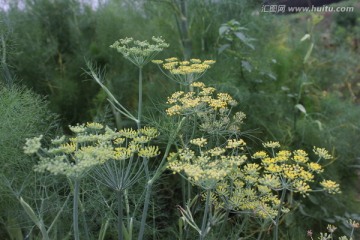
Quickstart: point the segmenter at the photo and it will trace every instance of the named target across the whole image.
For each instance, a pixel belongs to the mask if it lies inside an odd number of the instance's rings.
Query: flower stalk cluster
[[[143,159],[145,163],[149,159],[155,157],[160,154],[158,147],[150,145],[150,141],[159,135],[156,129],[148,127],[141,128],[137,130],[129,129],[123,129],[116,132],[108,127],[98,123],[88,123],[69,127],[74,136],[68,138],[64,136],[58,137],[51,141],[51,146],[47,148],[41,146],[41,137],[31,139],[27,139],[26,143],[24,147],[24,152],[28,154],[37,154],[40,160],[33,170],[40,172],[49,172],[55,175],[64,175],[74,181],[73,199],[73,214],[74,234],[75,240],[80,240],[80,235],[78,221],[78,214],[80,187],[80,181],[82,177],[97,166],[99,167],[95,172],[100,182],[118,192],[119,211],[118,222],[119,239],[122,239],[122,192],[137,181],[140,172],[136,170],[138,159]],[[127,164],[122,164],[126,161]]]
[[[35,167],[35,171],[41,172],[48,171],[55,175],[61,174],[70,177],[80,177],[95,165],[103,164],[108,160],[112,159],[117,160],[125,160],[137,155],[141,157],[151,158],[156,156],[160,153],[158,147],[145,145],[158,135],[157,130],[153,128],[146,127],[138,130],[124,129],[118,131],[114,131],[109,128],[98,123],[89,123],[68,127],[76,135],[67,139],[65,136],[52,140],[52,145],[48,148],[43,148],[38,144],[33,142],[39,142],[39,138],[35,138],[31,140],[27,140],[24,150],[27,153],[37,153],[40,159],[39,163]]]
[[[193,82],[190,86],[194,88],[194,91],[190,91],[186,93],[182,91],[175,92],[168,98],[167,103],[171,106],[165,110],[168,116],[186,116],[190,118],[196,118],[199,123],[199,130],[206,132],[210,134],[225,132],[235,132],[240,130],[240,126],[243,122],[246,116],[243,112],[237,112],[231,117],[232,108],[238,104],[228,93],[216,93],[216,89],[212,87],[207,87],[203,82]]]
[[[210,69],[211,65],[216,62],[213,60],[205,60],[203,61],[199,59],[191,59],[188,61],[179,61],[177,57],[173,57],[163,60],[153,60],[152,62],[158,65],[161,71],[170,79],[174,81],[183,85],[189,85],[197,80],[203,76],[208,69]]]
[[[325,149],[314,147],[313,153],[318,156],[318,162],[311,162],[308,153],[300,149],[292,151],[282,150],[275,152],[274,149],[280,147],[279,142],[270,142],[268,143],[264,143],[264,147],[270,148],[274,156],[270,156],[264,151],[260,151],[253,154],[252,159],[261,159],[261,167],[263,172],[272,176],[278,179],[281,186],[281,188],[271,187],[275,190],[280,190],[285,189],[294,192],[298,192],[305,196],[312,191],[318,191],[311,188],[310,183],[315,182],[315,176],[323,172],[324,171],[323,167],[318,163],[322,159],[328,160],[332,158],[330,154]],[[324,190],[330,193],[340,193],[339,184],[330,180],[322,180],[320,183]]]
[[[225,148],[216,147],[208,149],[206,146],[207,141],[205,138],[191,139],[191,147],[180,149],[175,153],[170,153],[168,160],[168,168],[175,173],[179,173],[181,174],[192,183],[204,189],[213,189],[217,184],[220,181],[224,178],[231,172],[239,167],[246,160],[246,156],[238,153],[247,144],[241,139],[237,140],[235,139],[229,140]]]
[[[116,49],[120,53],[128,60],[140,68],[147,64],[149,62],[159,53],[165,48],[169,47],[169,46],[162,37],[158,37],[152,36],[152,43],[145,41],[134,40],[133,38],[129,38],[119,39],[109,47]]]

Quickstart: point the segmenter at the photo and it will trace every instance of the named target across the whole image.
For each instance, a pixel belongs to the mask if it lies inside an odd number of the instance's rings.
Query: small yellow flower
[[[55,145],[57,145],[61,144],[65,141],[66,137],[64,135],[60,137],[56,137],[56,138],[51,140],[51,143]]]
[[[314,172],[319,173],[323,172],[322,166],[319,164],[317,163],[311,162],[307,165],[309,169],[309,170],[314,171]]]
[[[270,142],[267,142],[263,143],[263,146],[269,148],[279,148],[280,147],[280,143],[278,142],[268,141]]]
[[[178,64],[178,62],[168,62],[163,64],[163,68],[167,70],[171,70],[175,68],[176,68],[176,67]]]
[[[309,185],[304,181],[300,180],[296,181],[295,181],[293,186],[295,189],[295,191],[302,193],[300,194],[305,194],[305,196],[307,192],[311,191],[311,189]]]
[[[279,151],[276,155],[276,161],[279,162],[284,162],[288,161],[291,155],[291,152],[286,150],[283,150]]]
[[[190,143],[200,147],[202,147],[207,144],[207,139],[203,138],[195,138],[197,139],[192,139],[190,142]]]
[[[282,185],[281,184],[279,177],[272,174],[264,174],[263,177],[258,180],[260,184],[262,184],[268,186],[272,188],[278,188]]]
[[[277,158],[266,157],[262,159],[262,164],[266,166],[268,166],[268,165],[277,163]]]
[[[114,144],[120,145],[124,143],[126,139],[124,138],[117,138],[114,140]]]
[[[137,137],[138,135],[137,131],[134,130],[129,128],[130,129],[122,129],[118,131],[121,135],[127,138],[131,138],[130,139]]]
[[[227,144],[226,148],[237,148],[243,146],[247,145],[246,144],[244,140],[240,139],[238,140],[234,139],[230,139],[227,142]]]
[[[262,168],[258,165],[260,164],[253,163],[249,163],[251,164],[247,164],[244,168],[244,172],[248,175],[253,176],[258,176],[259,174],[259,170]]]
[[[215,147],[215,148],[209,150],[208,152],[213,156],[218,156],[222,155],[225,151],[225,149],[219,147]]]
[[[257,152],[254,154],[253,154],[252,158],[256,159],[260,158],[258,159],[263,159],[269,156],[268,155],[265,151],[259,151]]]
[[[206,85],[202,82],[194,82],[190,84],[190,86],[200,88],[204,88],[205,86]]]
[[[170,58],[164,60],[167,62],[173,62],[178,61],[178,58],[174,57]]]
[[[161,64],[163,64],[163,61],[161,60],[152,60],[152,63],[160,65]]]
[[[339,193],[341,192],[339,186],[339,184],[331,180],[324,180],[319,184],[321,185],[325,188],[324,189],[330,193],[335,194],[335,193]]]
[[[199,59],[190,59],[191,64],[192,63],[196,63],[197,64],[201,63],[201,60]]]
[[[76,144],[72,143],[65,143],[67,144],[62,144],[61,147],[62,148],[64,153],[71,153],[75,151],[76,149]]]
[[[43,135],[38,136],[40,137],[35,137],[31,139],[26,139],[26,141],[25,145],[23,149],[25,154],[32,154],[37,152],[41,147],[41,142],[40,142],[43,136]]]
[[[70,126],[69,124],[69,128],[72,132],[77,133],[82,133],[86,131],[86,129],[83,123],[82,125]]]
[[[160,154],[159,148],[156,146],[148,146],[150,147],[145,147],[139,150],[139,151],[138,155],[142,157],[151,158],[152,158]]]
[[[294,156],[293,155],[293,160],[298,163],[306,163],[309,159],[307,153],[303,150],[299,149],[301,150],[296,150],[293,152]]]
[[[209,65],[211,65],[215,63],[217,61],[211,60],[206,60],[202,63]]]
[[[139,144],[143,144],[148,143],[151,139],[148,137],[144,135],[140,136],[138,136],[134,138],[133,137],[133,142]]]
[[[328,160],[333,158],[328,152],[326,149],[322,148],[320,148],[314,147],[313,151],[315,151],[313,152],[321,158]]]
[[[282,170],[283,169],[279,166],[275,164],[271,164],[265,167],[265,169],[270,173],[274,173],[272,174],[276,173],[280,173]]]
[[[175,105],[171,107],[167,109],[166,108],[166,113],[168,116],[172,116],[175,115],[180,114],[182,109],[181,106],[177,105]]]
[[[144,127],[139,130],[139,133],[147,136],[147,137],[152,139],[157,137],[158,135],[159,137],[159,133],[157,129],[152,127]]]
[[[104,126],[102,124],[94,122],[90,123],[88,122],[86,125],[86,127],[90,129],[99,130],[103,129]]]

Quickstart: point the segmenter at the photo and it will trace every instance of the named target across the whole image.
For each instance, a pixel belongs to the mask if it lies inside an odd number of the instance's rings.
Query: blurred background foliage
[[[356,0],[342,1],[338,6],[354,6],[356,11],[345,13],[302,13],[290,15],[280,15],[261,12],[262,1],[206,0],[151,0],[143,1],[111,0],[103,1],[95,7],[76,0],[51,1],[47,0],[32,0],[18,1],[12,0],[7,9],[0,12],[0,25],[3,84],[0,89],[0,142],[2,174],[11,172],[22,171],[16,159],[22,159],[21,148],[25,137],[46,132],[53,127],[54,119],[50,111],[60,116],[59,124],[67,132],[67,125],[96,120],[115,127],[115,115],[108,103],[104,91],[84,73],[85,60],[90,60],[103,69],[106,76],[106,84],[125,106],[136,112],[137,96],[137,69],[109,47],[116,39],[130,37],[141,40],[149,39],[153,36],[163,36],[170,45],[169,49],[157,57],[162,58],[170,57],[212,59],[218,61],[205,77],[205,82],[231,94],[240,102],[239,108],[248,115],[244,131],[251,132],[251,136],[248,140],[250,151],[256,151],[262,141],[276,140],[288,148],[303,148],[311,151],[313,145],[329,149],[336,158],[325,173],[341,183],[343,194],[336,196],[321,194],[314,195],[308,200],[289,198],[289,203],[297,206],[298,211],[286,218],[283,225],[284,239],[305,239],[305,230],[312,228],[320,230],[329,222],[340,221],[343,216],[360,220],[359,203],[359,191],[360,149],[357,145],[360,141],[360,23],[359,4]],[[160,117],[154,109],[161,108],[167,96],[177,88],[176,84],[165,79],[154,65],[145,66],[145,106],[151,118]],[[180,201],[174,191],[176,183],[173,177],[164,176],[164,181],[157,187],[158,194],[154,194],[154,201],[161,202],[157,207],[172,208]],[[159,230],[171,228],[169,218],[175,218],[179,213],[169,213],[159,217],[156,221]],[[9,83],[7,74],[15,74],[19,77]],[[173,230],[159,231],[159,236],[164,236]],[[14,112],[10,119],[8,115],[9,109],[19,109]],[[132,125],[123,118],[123,127]],[[47,104],[36,93],[47,97]],[[9,171],[6,167],[10,160],[13,165]],[[6,205],[1,204],[0,211],[2,215]],[[305,34],[309,34],[309,38],[301,40]]]

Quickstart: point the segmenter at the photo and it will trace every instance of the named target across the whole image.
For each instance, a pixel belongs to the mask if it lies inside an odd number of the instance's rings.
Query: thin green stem
[[[90,240],[89,232],[87,222],[86,223],[85,209],[79,197],[79,207],[81,211],[81,215],[83,226],[84,232],[83,230],[84,234],[84,239],[89,240]]]
[[[138,96],[138,111],[137,126],[139,130],[141,128],[141,124],[142,108],[142,101],[143,90],[142,86],[143,78],[142,71],[142,67],[139,67],[139,77]]]
[[[225,226],[229,218],[230,210],[231,209],[227,208],[226,211],[223,221],[222,221],[220,229],[218,233],[218,237],[223,236],[225,228]]]
[[[79,228],[78,211],[79,200],[80,184],[80,180],[77,178],[76,177],[74,181],[74,185],[73,208],[73,217],[74,235],[74,239],[76,240],[80,240],[79,235]]]
[[[206,239],[205,238],[206,233],[206,229],[208,221],[209,206],[211,203],[210,204],[211,196],[211,191],[209,188],[206,193],[206,199],[204,212],[202,222],[200,237],[199,239],[202,240]]]
[[[350,238],[351,240],[354,234],[354,228],[353,226],[350,234]]]
[[[152,187],[153,182],[152,179],[147,182],[146,191],[145,199],[144,203],[143,212],[141,220],[140,229],[139,233],[138,240],[142,240],[144,235],[146,220],[148,210],[150,199],[150,198]]]
[[[48,237],[48,232],[45,227],[45,225],[42,219],[41,218],[40,223],[39,227],[43,238],[43,240],[50,240],[49,235]]]
[[[182,197],[183,205],[186,205],[186,183],[185,185],[186,181],[185,178],[181,178],[181,182],[182,192],[181,190],[182,194]]]
[[[118,240],[123,240],[123,233],[122,229],[123,221],[123,205],[122,200],[123,194],[122,190],[118,190],[120,191],[117,191],[117,195],[118,211],[118,223],[117,221],[118,227]]]
[[[276,218],[275,225],[274,236],[274,240],[278,240],[279,236],[278,237],[279,233],[279,226],[281,211],[284,200],[285,200],[286,192],[287,189],[285,188],[283,188],[280,200],[280,202],[277,215]]]
[[[125,201],[125,208],[126,212],[127,226],[129,230],[130,228],[130,220],[131,222],[130,208],[128,196],[128,189],[125,189],[124,193]]]
[[[71,195],[68,195],[68,196],[62,206],[53,220],[47,231],[50,232],[59,218],[65,207],[66,206],[69,199]]]
[[[187,181],[187,195],[188,199],[191,199],[192,198],[191,194],[192,190],[192,185],[190,181]]]
[[[87,73],[96,81],[107,94],[108,95],[110,104],[112,104],[115,108],[117,110],[122,114],[128,118],[136,122],[137,124],[138,120],[118,101],[107,87],[103,84],[101,80],[101,76],[97,73],[95,72],[95,68],[90,62],[86,62],[88,69]],[[117,108],[115,105],[115,104],[118,106]]]

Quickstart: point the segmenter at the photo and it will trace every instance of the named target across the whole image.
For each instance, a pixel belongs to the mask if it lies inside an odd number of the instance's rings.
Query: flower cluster
[[[172,116],[178,115],[185,116],[195,116],[200,122],[200,130],[210,133],[218,132],[224,130],[239,130],[239,127],[243,122],[246,117],[244,113],[240,112],[235,113],[231,119],[230,115],[232,107],[236,106],[237,102],[227,93],[214,93],[217,91],[212,87],[207,87],[203,82],[195,82],[190,85],[194,88],[194,90],[186,93],[182,91],[175,92],[168,98],[167,103],[173,105],[166,110],[167,115]]]
[[[246,145],[244,141],[240,139],[228,140],[228,144],[226,148],[217,147],[208,149],[206,147],[207,143],[207,139],[203,138],[198,138],[190,141],[191,146],[179,150],[175,153],[171,153],[168,158],[168,168],[172,170],[173,172],[182,174],[191,182],[205,189],[211,189],[215,187],[217,183],[223,179],[231,172],[245,162],[247,156],[239,154],[239,151]],[[192,150],[193,147],[197,150]]]
[[[25,154],[32,154],[37,152],[41,147],[41,140],[43,137],[43,135],[39,135],[41,136],[30,139],[26,139],[26,141],[25,145],[23,149]]]
[[[170,46],[164,41],[162,37],[152,37],[153,45],[147,41],[141,41],[135,40],[131,38],[120,39],[109,47],[114,48],[119,52],[127,59],[136,65],[136,66],[141,67],[145,65],[150,61],[160,52],[165,48]]]
[[[317,162],[311,162],[307,153],[302,149],[291,151],[281,150],[274,154],[274,156],[269,156],[266,152],[262,151],[257,152],[251,156],[255,159],[260,159],[262,168],[265,174],[269,174],[281,180],[282,187],[294,192],[298,192],[304,195],[313,190],[309,184],[314,181],[316,174],[323,172],[322,166]],[[339,184],[330,180],[323,180],[320,184],[324,189],[330,193],[340,193]],[[331,157],[325,149],[314,148],[314,153],[324,159],[330,159]],[[263,145],[269,148],[277,148],[281,146],[278,142],[270,142]],[[273,187],[274,190],[280,190]]]
[[[152,62],[158,65],[163,73],[171,79],[179,83],[184,85],[188,85],[197,80],[216,62],[213,60],[208,60],[202,61],[199,59],[191,59],[188,61],[179,61],[177,58],[174,57],[170,58],[164,60],[166,61],[160,60],[153,60]],[[164,70],[167,71],[168,72],[164,72]]]
[[[83,125],[69,126],[69,129],[74,133],[73,137],[67,138],[64,136],[53,139],[49,148],[41,148],[40,138],[28,139],[24,148],[25,153],[30,154],[37,153],[40,159],[39,163],[35,167],[35,171],[41,172],[48,171],[55,175],[62,174],[71,177],[80,177],[88,170],[94,166],[102,164],[109,160],[124,160],[138,156],[138,157],[151,158],[156,156],[160,153],[158,147],[150,146],[149,143],[152,139],[158,136],[157,130],[153,128],[147,127],[137,130],[129,129],[123,129],[118,131],[114,131],[109,128],[98,123],[88,123]]]
[[[273,157],[264,151],[259,151],[253,154],[252,158],[257,160],[253,162],[248,161],[239,168],[235,169],[220,181],[215,188],[215,193],[214,202],[221,207],[233,211],[250,211],[262,218],[268,218],[273,219],[279,214],[278,211],[285,212],[290,210],[282,206],[284,201],[278,194],[279,191],[285,191],[298,192],[305,196],[312,190],[310,183],[315,181],[315,175],[324,171],[320,163],[310,162],[308,155],[305,151],[301,150],[289,151],[285,150],[281,150],[277,152],[273,152]],[[320,184],[324,189],[330,193],[336,193],[340,192],[338,183],[328,180],[323,180]],[[279,142],[267,142],[262,145],[273,150],[280,147]],[[322,149],[323,156],[328,156],[327,150]],[[228,141],[228,145],[233,145],[232,141]],[[319,151],[313,151],[317,154]]]

